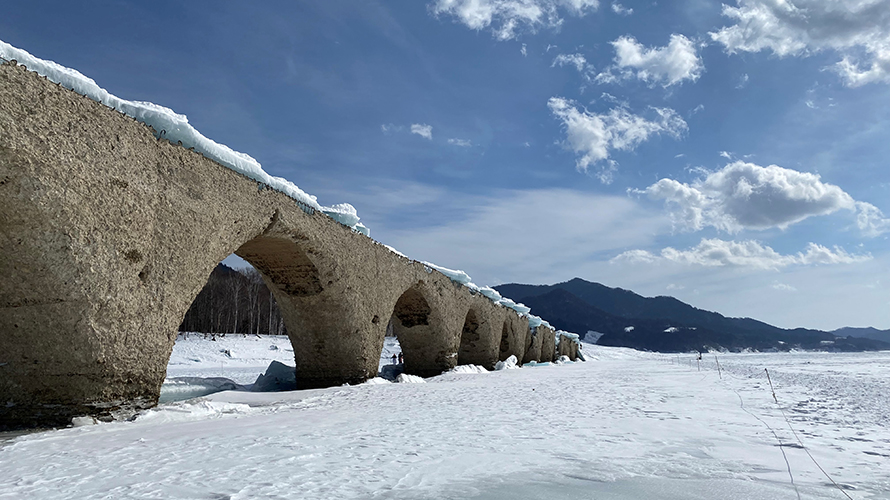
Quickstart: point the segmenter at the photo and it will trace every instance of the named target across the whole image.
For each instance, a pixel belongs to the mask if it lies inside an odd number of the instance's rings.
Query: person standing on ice
[[[397,360],[397,355],[394,353],[391,358],[391,362],[394,366],[396,364]]]
[[[398,355],[398,364],[403,364],[403,355],[401,351]]]

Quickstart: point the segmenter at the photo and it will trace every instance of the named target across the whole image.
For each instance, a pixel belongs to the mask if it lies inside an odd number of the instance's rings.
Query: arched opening
[[[410,329],[417,326],[429,325],[429,317],[431,309],[428,303],[421,293],[415,288],[411,288],[402,294],[397,302],[393,313],[399,324],[404,329]]]
[[[437,375],[455,366],[459,341],[457,331],[448,331],[443,324],[443,319],[433,308],[426,294],[425,283],[422,280],[401,294],[393,308],[392,321],[393,332],[398,341],[403,357],[403,373],[425,377]]]
[[[294,307],[288,298],[314,296],[322,291],[318,270],[305,253],[292,240],[261,236],[245,243],[213,269],[184,316],[167,367],[167,378],[161,389],[161,401],[183,399],[228,389],[287,390],[296,388],[295,353],[287,325],[294,320],[287,317]],[[285,307],[278,307],[283,299]]]
[[[400,372],[416,375],[426,376],[430,375],[429,363],[424,349],[430,334],[430,315],[432,311],[427,301],[417,287],[412,287],[403,293],[396,302],[390,322],[394,336],[401,354],[401,359],[397,356],[398,366],[393,374]]]
[[[510,343],[511,330],[510,329],[509,320],[506,320],[503,325],[502,332],[499,349],[499,360],[502,361],[506,360],[510,355],[511,348]]]

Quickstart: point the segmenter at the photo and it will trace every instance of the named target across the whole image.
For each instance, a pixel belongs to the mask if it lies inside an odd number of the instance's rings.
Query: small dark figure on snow
[[[398,364],[403,364],[404,359],[403,358],[403,354],[400,352],[398,355]]]
[[[397,355],[394,353],[391,357],[391,362],[392,364],[396,364],[397,362]]]

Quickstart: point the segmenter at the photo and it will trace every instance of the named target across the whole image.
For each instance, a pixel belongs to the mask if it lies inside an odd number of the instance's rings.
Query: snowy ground
[[[672,356],[585,345],[590,362],[473,374],[446,374],[419,384],[374,384],[318,390],[270,393],[225,391],[197,399],[164,404],[132,421],[28,434],[0,442],[0,498],[161,498],[192,499],[316,498],[497,499],[786,499],[890,499],[890,352],[846,354],[801,353],[719,355],[720,375],[713,355],[706,355],[700,366],[691,355]],[[223,343],[193,340],[178,344],[167,376],[225,377],[246,385],[273,359],[291,363],[286,339],[228,338]],[[774,403],[764,370],[768,367],[779,403]],[[816,462],[844,489],[843,493],[818,469]]]

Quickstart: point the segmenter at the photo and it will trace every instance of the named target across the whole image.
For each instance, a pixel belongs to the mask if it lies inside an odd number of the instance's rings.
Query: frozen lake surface
[[[590,362],[473,374],[448,373],[419,384],[372,384],[290,392],[225,391],[196,399],[167,403],[141,414],[136,420],[27,434],[0,442],[0,498],[315,499],[319,498],[492,499],[785,499],[890,499],[890,352],[843,354],[807,353],[719,354],[720,374],[713,353],[698,362],[693,355],[665,355],[583,345]],[[194,338],[177,344],[167,377],[226,377],[239,384],[250,384],[272,359],[293,364],[287,338],[227,338],[217,342]],[[389,343],[381,357],[381,364],[399,347]],[[774,401],[764,369],[769,370],[779,404]]]

